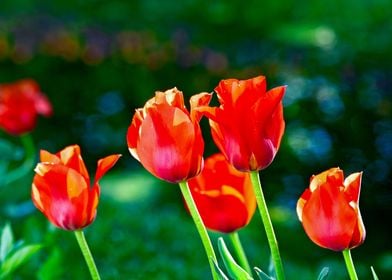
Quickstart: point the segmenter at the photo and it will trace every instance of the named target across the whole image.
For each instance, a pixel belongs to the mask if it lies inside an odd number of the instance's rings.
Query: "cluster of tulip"
[[[215,89],[220,105],[216,107],[208,106],[213,94],[207,93],[196,94],[190,98],[190,111],[185,107],[183,93],[176,88],[157,93],[143,107],[136,110],[126,136],[129,152],[151,173],[162,180],[179,184],[187,209],[193,218],[206,252],[214,279],[228,279],[226,273],[221,269],[206,229],[229,234],[233,242],[239,262],[234,261],[221,239],[219,249],[229,276],[236,279],[254,279],[236,231],[247,226],[258,206],[267,237],[274,269],[273,275],[267,275],[256,267],[255,273],[262,279],[285,279],[284,269],[273,227],[260,183],[259,172],[270,165],[279,149],[285,126],[282,101],[286,87],[277,87],[267,91],[266,77],[259,76],[248,80],[227,79],[221,81]],[[81,229],[91,224],[95,218],[100,194],[99,181],[105,173],[115,165],[120,155],[110,155],[98,161],[96,174],[92,186],[78,144],[67,147],[55,154],[42,150],[40,154],[40,162],[36,165],[32,188],[32,199],[35,206],[57,227],[75,232],[93,279],[99,279],[99,275]],[[297,204],[297,213],[305,231],[311,240],[319,246],[336,251],[342,251],[351,280],[357,278],[349,250],[364,243],[365,231],[358,205],[362,172],[352,174],[345,179],[342,169],[332,168],[311,177],[309,186],[300,197]],[[18,135],[28,132],[34,127],[37,114],[50,115],[51,106],[34,81],[25,80],[0,86],[0,127],[11,134]],[[212,137],[220,152],[203,160],[204,142],[199,122],[203,115],[209,119]]]

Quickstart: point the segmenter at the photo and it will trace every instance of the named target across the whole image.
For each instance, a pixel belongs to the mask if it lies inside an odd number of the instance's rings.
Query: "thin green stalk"
[[[195,203],[190,192],[187,182],[180,182],[179,185],[183,196],[185,200],[191,215],[198,231],[206,252],[210,266],[213,277],[214,280],[219,279],[217,274],[215,270],[214,262],[217,262],[216,256],[208,234],[200,215],[198,211]]]
[[[354,265],[351,255],[351,251],[348,249],[346,249],[342,251],[345,262],[350,279],[351,280],[358,280],[358,279]]]
[[[25,154],[25,158],[23,162],[20,166],[13,170],[9,172],[4,180],[4,184],[6,185],[11,183],[24,176],[29,172],[31,171],[32,173],[35,160],[35,146],[32,138],[30,134],[25,134],[20,137],[24,150]]]
[[[92,255],[85,238],[84,234],[82,230],[77,230],[75,231],[74,231],[76,238],[81,249],[83,255],[90,272],[92,280],[99,280],[101,279],[96,266]]]
[[[272,260],[274,265],[275,269],[276,276],[278,280],[282,280],[285,279],[282,261],[281,259],[277,241],[276,238],[271,220],[269,214],[260,182],[259,175],[258,171],[251,171],[250,174],[251,179],[258,207],[262,220],[268,241],[271,253]]]
[[[250,266],[246,255],[242,245],[237,231],[236,231],[229,234],[229,237],[235,250],[240,266],[244,269],[250,274],[248,275],[252,275],[252,271]]]

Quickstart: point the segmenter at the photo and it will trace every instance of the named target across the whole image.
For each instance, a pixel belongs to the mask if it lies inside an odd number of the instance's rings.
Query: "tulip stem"
[[[29,171],[33,171],[33,168],[35,156],[35,146],[32,138],[30,134],[25,134],[20,137],[24,149],[25,157],[24,162],[17,168],[8,173],[5,179],[4,180],[4,184],[6,185],[11,183],[22,177],[28,173]]]
[[[264,227],[268,241],[271,253],[272,260],[274,265],[275,269],[276,276],[278,280],[282,280],[285,279],[282,261],[281,259],[277,241],[269,214],[267,206],[265,200],[261,185],[258,171],[251,171],[250,174],[251,179],[259,210]]]
[[[249,264],[248,260],[242,245],[237,231],[236,231],[229,234],[229,237],[235,250],[239,262],[241,267],[247,271],[250,275],[252,275],[252,271]]]
[[[214,280],[219,279],[217,273],[215,269],[214,262],[218,263],[217,262],[216,256],[208,234],[194,201],[191,193],[188,186],[187,182],[184,181],[179,183],[180,188],[191,215],[198,231],[206,252],[209,262]]]
[[[92,255],[85,238],[84,234],[82,230],[75,230],[74,232],[78,243],[80,247],[91,275],[92,280],[99,280],[101,279],[96,266]]]
[[[351,255],[351,253],[350,249],[346,249],[342,251],[345,262],[350,279],[351,280],[358,280],[358,279],[354,265]]]

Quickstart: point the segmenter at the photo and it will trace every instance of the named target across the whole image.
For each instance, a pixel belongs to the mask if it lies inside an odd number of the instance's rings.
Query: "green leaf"
[[[229,273],[230,277],[231,277],[235,279],[244,279],[248,280],[253,279],[245,270],[236,263],[234,259],[231,255],[222,237],[218,237],[218,248],[228,273]]]
[[[14,239],[13,240],[13,235],[11,227],[9,223],[7,223],[4,227],[2,231],[1,237],[0,252],[0,262],[3,262],[6,258],[9,252],[12,250]]]
[[[329,269],[328,267],[324,267],[320,272],[318,277],[317,280],[322,280],[326,279],[329,273]]]
[[[254,269],[256,273],[260,280],[274,280],[274,278],[270,276],[265,273],[259,268],[258,267],[254,267]]]
[[[8,255],[4,262],[1,264],[0,273],[0,279],[10,274],[11,273],[22,264],[26,261],[34,254],[43,247],[40,245],[36,244],[34,245],[26,245],[15,251],[10,255]]]
[[[372,265],[371,267],[372,275],[374,280],[379,280],[379,279]]]
[[[220,280],[229,280],[229,279],[225,274],[220,268],[217,262],[211,258],[212,262],[213,260],[214,266],[214,267],[218,275]]]

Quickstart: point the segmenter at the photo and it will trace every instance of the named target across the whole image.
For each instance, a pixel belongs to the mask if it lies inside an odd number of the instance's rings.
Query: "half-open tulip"
[[[0,85],[0,127],[10,134],[15,135],[20,135],[33,130],[36,124],[37,115],[40,114],[46,116],[50,116],[52,113],[52,108],[50,103],[44,94],[40,90],[39,85],[34,80],[26,79],[12,83]]]
[[[40,160],[35,169],[36,174],[34,177],[32,187],[32,200],[36,207],[57,227],[67,230],[79,230],[91,224],[95,218],[97,209],[100,192],[99,181],[106,172],[114,166],[121,155],[111,155],[99,160],[97,166],[95,177],[92,187],[90,187],[90,178],[83,160],[80,153],[80,149],[78,145],[75,145],[67,147],[56,154],[52,154],[44,150],[40,151]]]
[[[256,209],[256,199],[253,190],[250,178],[249,173],[240,172],[230,165],[222,154],[215,154],[205,159],[205,165],[201,173],[188,181],[191,192],[202,219],[206,227],[213,230],[225,233],[229,233],[237,230],[247,225],[251,219]]]
[[[365,238],[365,230],[358,205],[361,183],[362,172],[354,173],[344,179],[344,175],[342,170],[338,168],[332,168],[317,175],[313,175],[310,180],[310,185],[301,196],[297,204],[297,213],[306,233],[313,242],[322,247],[337,251],[341,251],[356,247],[363,243]]]
[[[246,80],[229,79],[221,81],[215,89],[220,103],[220,107],[212,107],[202,108],[203,111],[210,120],[210,124],[213,138],[215,143],[231,164],[237,169],[241,171],[254,171],[266,168],[273,160],[279,148],[285,125],[283,114],[282,100],[285,90],[285,86],[276,87],[266,92],[266,79],[263,75],[254,78]]]
[[[156,92],[155,96],[147,102],[143,108],[137,109],[127,133],[127,141],[130,153],[151,173],[159,178],[173,183],[177,183],[186,180],[199,174],[203,165],[203,158],[204,144],[199,123],[201,114],[194,109],[200,106],[207,106],[210,100],[211,95],[207,93],[202,93],[195,95],[191,98],[191,110],[189,113],[184,104],[183,95],[181,91],[175,88],[162,92]]]

